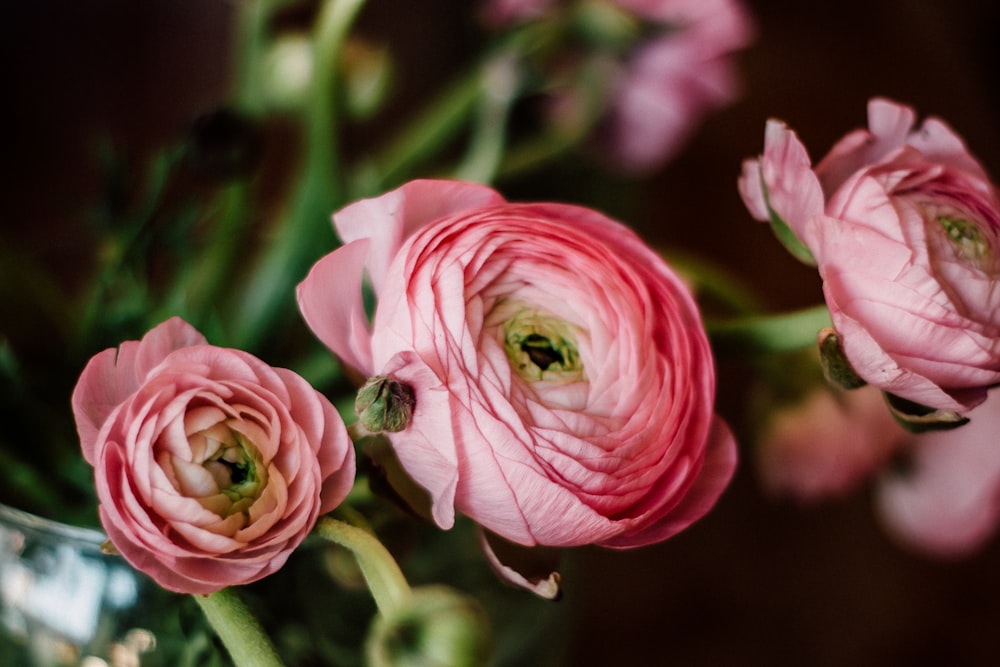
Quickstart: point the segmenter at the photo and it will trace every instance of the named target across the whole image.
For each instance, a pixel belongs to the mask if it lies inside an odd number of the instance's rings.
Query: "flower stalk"
[[[380,613],[384,616],[388,616],[395,612],[405,604],[412,594],[410,587],[394,558],[375,536],[368,531],[331,517],[322,517],[317,524],[316,532],[320,537],[350,550],[356,559]]]
[[[820,330],[830,326],[830,316],[826,306],[822,305],[785,313],[770,315],[756,315],[706,323],[706,328],[714,348],[720,353],[731,351],[737,354],[758,353],[775,353],[799,350],[815,346],[817,334]]]
[[[276,650],[256,618],[235,591],[230,587],[208,595],[193,595],[208,620],[228,651],[236,667],[282,667],[283,663]]]

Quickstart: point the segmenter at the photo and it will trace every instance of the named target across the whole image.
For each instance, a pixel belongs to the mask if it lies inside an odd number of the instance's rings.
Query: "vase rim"
[[[31,530],[66,539],[71,539],[89,544],[98,548],[107,541],[107,537],[100,531],[95,529],[67,524],[40,516],[0,503],[0,521],[10,523]]]

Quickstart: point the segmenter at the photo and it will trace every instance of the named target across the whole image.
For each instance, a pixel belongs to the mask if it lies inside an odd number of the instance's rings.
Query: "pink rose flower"
[[[870,386],[851,391],[843,391],[822,387],[810,392],[800,403],[775,411],[760,435],[757,448],[758,468],[764,488],[776,495],[787,495],[803,501],[814,501],[848,494],[885,465],[906,439],[906,434],[886,409],[880,391]]]
[[[869,103],[869,130],[857,130],[842,138],[814,170],[798,136],[779,121],[768,121],[763,156],[746,162],[738,186],[748,208],[760,221],[769,219],[771,211],[789,227],[804,249],[793,239],[789,242],[803,260],[813,258],[821,274],[826,301],[846,358],[860,378],[889,393],[934,409],[964,412],[985,400],[987,388],[1000,382],[1000,291],[996,287],[1000,266],[1000,199],[993,184],[956,134],[939,119],[930,118],[916,129],[913,109],[876,98]]]
[[[85,368],[71,398],[84,457],[94,468],[101,521],[114,547],[134,566],[168,589],[185,593],[211,593],[228,586],[253,582],[278,570],[313,527],[319,515],[335,508],[352,488],[355,470],[353,447],[342,420],[329,402],[292,371],[271,367],[246,352],[210,346],[195,328],[175,317],[150,330],[141,341],[129,341],[95,355]]]
[[[947,557],[965,556],[979,548],[994,536],[1000,523],[1000,449],[997,435],[1000,431],[1000,392],[991,392],[987,400],[969,413],[970,423],[955,430],[929,433],[909,437],[909,462],[900,469],[887,469],[880,477],[876,497],[878,509],[887,531],[905,545],[928,555]]]
[[[452,527],[457,509],[497,535],[522,545],[635,547],[665,539],[688,526],[711,508],[729,481],[736,462],[735,444],[726,426],[713,413],[715,367],[692,295],[671,269],[628,228],[596,212],[567,204],[510,204],[488,187],[462,182],[414,181],[382,196],[355,203],[333,216],[344,245],[319,261],[299,288],[299,306],[312,331],[343,361],[367,376],[389,376],[413,389],[412,419],[403,430],[387,434],[404,469],[430,495],[432,517],[441,528]],[[378,299],[373,321],[366,319],[361,288],[365,271]]]

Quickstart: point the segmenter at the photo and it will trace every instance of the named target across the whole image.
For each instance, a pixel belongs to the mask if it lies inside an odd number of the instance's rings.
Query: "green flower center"
[[[220,492],[230,503],[220,514],[226,516],[246,511],[259,496],[266,483],[266,470],[258,459],[255,447],[246,441],[243,435],[234,431],[230,431],[230,436],[202,465],[211,476]]]
[[[984,237],[978,225],[967,219],[948,216],[939,216],[936,221],[941,225],[958,256],[962,259],[971,261],[975,263],[990,256],[991,250],[989,243]]]
[[[584,369],[579,354],[572,325],[562,320],[531,309],[521,309],[503,324],[505,353],[516,373],[527,381],[554,380],[568,382],[584,379]]]

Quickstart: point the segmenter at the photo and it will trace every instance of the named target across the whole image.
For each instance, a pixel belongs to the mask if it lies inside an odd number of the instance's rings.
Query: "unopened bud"
[[[262,92],[266,101],[274,107],[281,110],[293,110],[304,106],[314,74],[315,60],[312,42],[307,35],[293,33],[276,38],[267,51],[262,61]]]
[[[360,425],[371,433],[398,432],[406,428],[410,423],[415,403],[415,395],[413,389],[407,384],[400,382],[389,376],[377,376],[369,379],[359,391],[355,403],[355,411],[358,416]]]
[[[427,586],[414,589],[407,603],[387,616],[379,616],[373,624],[366,646],[368,664],[372,667],[476,667],[487,664],[493,649],[493,636],[487,615],[475,599],[444,586]]]

